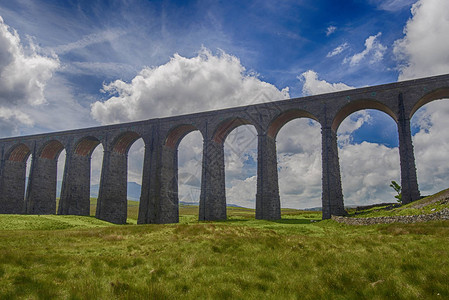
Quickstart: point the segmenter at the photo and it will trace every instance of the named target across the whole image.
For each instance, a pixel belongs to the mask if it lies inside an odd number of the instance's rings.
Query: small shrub
[[[391,181],[390,187],[392,187],[397,193],[397,195],[395,195],[395,199],[396,198],[398,203],[402,203],[402,199],[401,186],[395,181]]]

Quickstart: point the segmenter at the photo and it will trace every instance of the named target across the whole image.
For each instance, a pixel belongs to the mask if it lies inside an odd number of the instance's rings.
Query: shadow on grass
[[[321,220],[302,219],[290,218],[281,218],[283,219],[275,220],[271,221],[271,222],[283,224],[308,224],[315,223],[321,221]]]
[[[292,218],[281,218],[283,219],[275,220],[266,220],[246,219],[229,219],[225,220],[209,221],[201,221],[201,223],[235,223],[253,221],[258,221],[270,223],[287,224],[310,224],[320,222],[321,220],[310,219],[302,218],[304,219]]]
[[[224,220],[208,221],[200,221],[200,223],[234,223],[241,222],[254,221],[254,219],[228,219]]]

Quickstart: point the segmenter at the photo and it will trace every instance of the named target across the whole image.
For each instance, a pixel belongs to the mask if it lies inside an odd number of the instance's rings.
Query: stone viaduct
[[[310,118],[320,123],[322,143],[322,197],[323,219],[345,214],[341,182],[336,132],[341,122],[353,112],[364,109],[377,109],[391,116],[398,126],[402,195],[403,202],[408,203],[421,197],[418,187],[410,124],[410,119],[419,108],[430,101],[449,97],[449,74],[439,76],[326,94],[199,113],[84,129],[0,139],[1,162],[0,169],[0,213],[17,214],[36,214],[89,215],[90,205],[90,161],[93,150],[101,143],[104,150],[96,217],[111,222],[121,224],[126,223],[127,211],[127,152],[135,140],[142,138],[145,144],[145,149],[138,223],[176,223],[179,219],[178,207],[177,158],[177,149],[182,137],[197,129],[203,136],[203,150],[202,173],[199,215],[199,220],[221,220],[226,218],[225,172],[224,161],[224,141],[229,133],[239,125],[250,124],[256,128],[258,135],[256,218],[271,220],[281,218],[276,149],[276,136],[283,125],[296,118]],[[63,149],[67,150],[60,201],[56,212],[56,172],[58,156]],[[26,161],[32,155],[28,185],[25,194],[26,172]]]

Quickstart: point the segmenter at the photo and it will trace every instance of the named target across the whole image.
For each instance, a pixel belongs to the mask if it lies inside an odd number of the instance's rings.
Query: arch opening
[[[242,211],[231,206],[238,206],[248,208],[255,209],[256,205],[257,177],[257,168],[258,134],[254,125],[246,125],[250,122],[244,122],[240,120],[228,122],[222,129],[228,128],[229,132],[219,131],[218,135],[225,138],[224,143],[225,182],[226,198],[228,215],[242,214]],[[255,213],[248,213],[255,216]]]
[[[177,179],[178,185],[178,195],[180,207],[180,214],[191,214],[192,205],[196,205],[199,206],[199,201],[201,192],[203,143],[203,135],[198,131],[190,131],[179,140],[177,151],[178,159],[177,158],[178,166],[178,175]]]
[[[104,151],[103,144],[99,143],[92,151],[90,155],[90,181],[89,185],[90,191],[89,195],[90,197],[90,215],[95,217],[96,208],[97,204],[97,200],[99,192],[101,173]]]
[[[282,215],[290,214],[293,212],[285,209],[316,209],[322,206],[322,188],[321,127],[320,123],[301,114],[301,117],[295,118],[290,118],[278,131],[276,135],[277,158],[278,166],[279,190],[282,211]],[[321,214],[317,214],[317,218],[321,218]]]
[[[163,187],[164,199],[164,204],[170,213],[162,217],[164,222],[178,222],[180,214],[198,214],[200,212],[191,206],[196,204],[199,208],[199,200],[201,192],[202,158],[203,137],[200,131],[192,124],[184,124],[173,127],[168,133],[164,142],[163,157],[164,166],[163,167],[165,171],[163,175],[169,183]],[[195,209],[199,212],[193,213]]]
[[[27,188],[28,187],[31,169],[31,161],[33,160],[33,156],[34,155],[30,154],[27,159],[26,162],[25,183],[25,187],[23,193],[23,198],[25,201]]]
[[[126,193],[128,213],[127,211],[127,222],[130,223],[136,224],[138,219],[139,209],[139,203],[141,195],[141,191],[142,187],[143,164],[145,152],[145,144],[142,138],[139,135],[138,138],[133,140],[131,144],[128,146],[127,157],[128,155],[127,164],[127,177],[126,187],[127,193]]]
[[[412,119],[413,116],[420,108],[429,103],[436,100],[447,99],[449,99],[449,88],[442,88],[430,92],[428,93],[420,99],[418,101],[413,107],[410,113],[409,117]]]
[[[60,153],[57,160],[57,166],[56,187],[56,211],[58,211],[60,200],[62,188],[63,179],[64,175],[66,158],[66,151],[64,148]]]
[[[414,149],[415,162],[419,187],[422,196],[431,195],[449,187],[449,163],[449,136],[447,128],[449,128],[449,94],[438,91],[438,93],[432,93],[432,98],[428,97],[425,101],[421,101],[421,103],[428,102],[420,107],[412,114],[411,123],[412,138]],[[442,99],[433,99],[440,95]]]
[[[284,125],[295,119],[302,118],[308,118],[318,122],[318,119],[314,116],[308,112],[303,110],[292,109],[287,111],[280,114],[271,122],[267,131],[267,135],[272,138],[276,138],[276,137],[278,133]]]
[[[380,102],[374,100],[368,99],[362,99],[364,100],[359,100],[351,102],[345,106],[338,112],[333,121],[332,125],[332,129],[337,132],[339,127],[343,121],[349,116],[358,111],[361,111],[369,109],[372,110],[377,110],[383,112],[388,115],[396,122],[398,122],[398,118],[391,108]]]
[[[337,135],[338,139],[338,147],[342,186],[345,202],[345,206],[358,206],[369,205],[379,203],[392,203],[396,202],[394,190],[389,186],[392,180],[400,183],[401,175],[399,152],[398,146],[399,142],[397,124],[394,119],[383,111],[370,109],[354,112],[344,119],[338,129]]]
[[[214,134],[213,139],[216,143],[223,143],[226,139],[229,134],[236,128],[242,125],[252,125],[248,120],[241,118],[232,118],[234,119],[229,119],[222,122],[218,127]]]

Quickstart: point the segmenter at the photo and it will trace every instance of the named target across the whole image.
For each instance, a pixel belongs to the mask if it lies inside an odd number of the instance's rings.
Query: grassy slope
[[[59,229],[82,228],[92,228],[110,226],[112,225],[107,222],[99,220],[93,217],[69,216],[47,215],[0,215],[0,230],[52,230]]]
[[[410,215],[427,214],[439,211],[445,208],[449,208],[449,189],[446,189],[435,194],[402,206],[388,210],[385,210],[385,207],[378,207],[362,211],[356,214],[354,209],[349,211],[349,216],[360,217],[378,217],[385,216],[406,215]]]
[[[87,217],[57,216],[14,216],[0,215],[0,299],[49,299],[53,298],[74,299],[204,299],[249,298],[278,299],[365,299],[419,299],[449,299],[449,221],[405,225],[397,224],[353,227],[329,221],[311,222],[320,218],[320,213],[284,210],[283,219],[275,222],[254,220],[254,210],[234,208],[228,208],[229,221],[219,222],[197,222],[198,207],[184,206],[181,210],[181,223],[168,225],[113,225]],[[136,203],[130,202],[129,220],[136,220]]]

